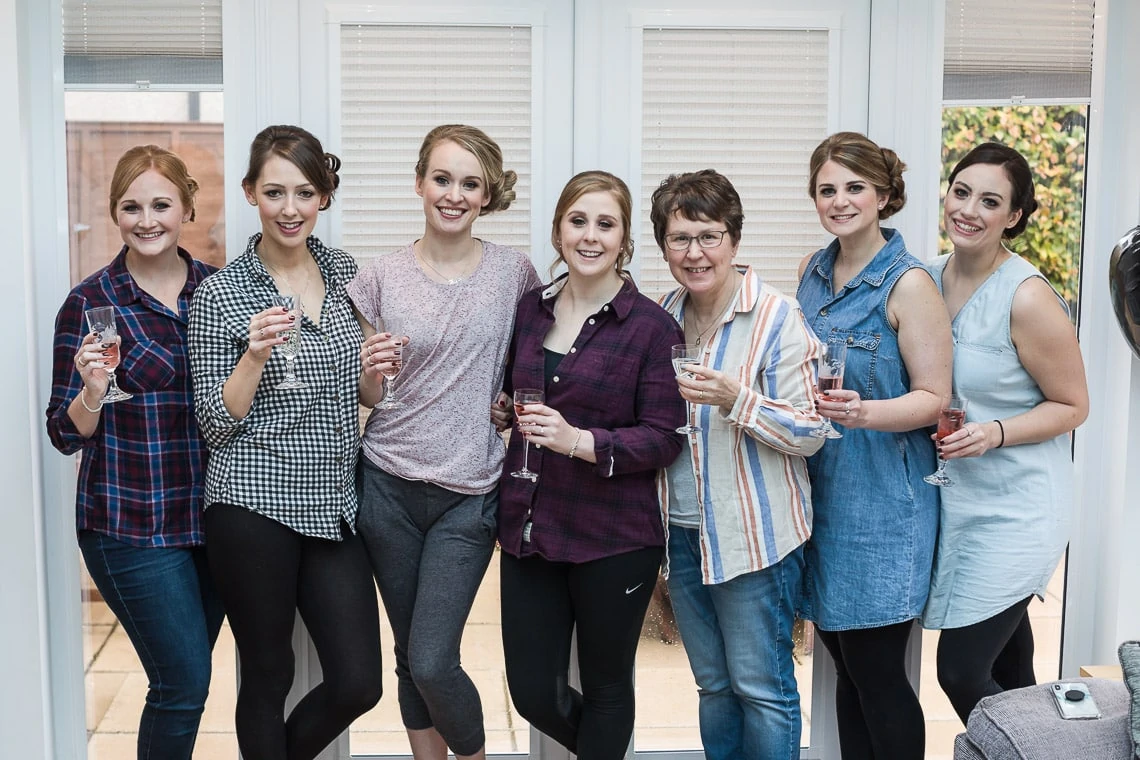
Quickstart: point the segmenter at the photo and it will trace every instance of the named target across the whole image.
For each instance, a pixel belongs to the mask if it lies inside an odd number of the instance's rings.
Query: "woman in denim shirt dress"
[[[932,278],[907,250],[899,232],[878,225],[905,205],[904,165],[895,154],[857,133],[843,132],[828,137],[812,154],[809,188],[822,224],[837,240],[802,262],[797,296],[808,322],[821,340],[848,344],[843,388],[819,397],[817,408],[842,433],[808,460],[814,510],[813,534],[806,548],[804,616],[814,622],[837,667],[836,707],[843,758],[922,759],[925,741],[922,709],[905,673],[905,651],[910,632],[926,601],[938,522],[938,492],[921,480],[935,465],[935,452],[927,427],[935,423],[944,398],[949,395],[952,348],[949,320]]]

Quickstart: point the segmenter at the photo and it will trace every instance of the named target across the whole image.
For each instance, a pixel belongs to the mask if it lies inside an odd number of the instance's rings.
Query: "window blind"
[[[474,235],[527,252],[530,248],[531,178],[531,29],[515,26],[353,25],[341,27],[341,72],[342,244],[360,260],[396,250],[422,235],[424,228],[423,204],[414,191],[414,168],[422,140],[430,129],[441,124],[462,123],[478,127],[498,143],[504,153],[504,166],[520,175],[515,188],[517,198],[508,210],[481,217],[475,224]]]
[[[946,0],[943,98],[947,101],[975,101],[1001,103],[1028,100],[1060,99],[1076,102],[1086,101],[1091,97],[1094,0]]]
[[[799,260],[827,242],[806,189],[810,152],[828,134],[829,48],[827,30],[644,29],[643,42],[641,235],[635,246],[641,265],[640,288],[653,297],[677,287],[655,241],[649,216],[652,192],[668,174],[712,168],[729,178],[741,196],[745,218],[736,262],[753,266],[763,279],[789,295],[794,295]]]
[[[65,85],[138,85],[142,83],[157,85],[222,85],[222,0],[152,0],[142,3],[125,0],[62,0],[62,14]]]

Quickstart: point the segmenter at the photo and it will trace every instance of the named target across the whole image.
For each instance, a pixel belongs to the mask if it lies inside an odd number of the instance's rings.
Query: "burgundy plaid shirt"
[[[179,296],[177,315],[138,287],[125,266],[125,247],[111,263],[76,286],[65,300],[56,318],[51,395],[46,412],[48,433],[54,446],[65,455],[82,451],[76,492],[77,530],[93,530],[128,544],[143,547],[180,547],[203,544],[202,515],[206,452],[194,415],[186,339],[189,306],[194,290],[216,268],[193,259],[181,248],[178,253],[188,264],[188,278]],[[74,364],[75,353],[88,331],[84,310],[105,305],[116,305],[116,325],[121,338],[121,363],[115,374],[119,387],[135,395],[132,399],[105,405],[93,437],[82,438],[66,411],[83,386]]]
[[[536,482],[509,476],[522,465],[524,438],[512,434],[500,485],[499,538],[503,550],[515,556],[539,555],[550,561],[581,563],[645,547],[665,545],[662,518],[655,478],[658,470],[669,465],[681,452],[682,439],[674,430],[685,421],[685,409],[675,381],[670,347],[684,342],[683,332],[673,317],[627,282],[613,300],[585,322],[569,353],[561,360],[549,385],[545,382],[543,341],[554,323],[553,306],[565,279],[525,295],[518,305],[508,381],[511,387],[545,387],[546,405],[560,412],[569,424],[590,430],[595,440],[596,464],[532,446],[527,465],[539,475]],[[523,541],[524,523],[531,522],[529,541]]]

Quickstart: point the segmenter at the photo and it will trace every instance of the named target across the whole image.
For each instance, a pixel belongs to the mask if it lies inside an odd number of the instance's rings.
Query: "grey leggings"
[[[435,727],[456,755],[476,754],[485,744],[481,699],[473,683],[460,666],[460,642],[470,609],[491,557],[496,532],[497,490],[485,495],[461,495],[430,483],[400,479],[365,461],[362,466],[360,509],[357,528],[364,540],[393,633],[399,701],[403,723],[410,731]]]

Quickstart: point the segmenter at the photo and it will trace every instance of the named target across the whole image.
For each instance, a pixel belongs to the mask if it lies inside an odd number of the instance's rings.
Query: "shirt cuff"
[[[594,468],[599,476],[607,478],[612,477],[614,473],[613,444],[613,436],[609,430],[589,428],[594,440],[594,450],[596,461]]]
[[[750,396],[750,389],[742,383],[736,399],[730,411],[726,414],[718,408],[718,410],[725,419],[737,425],[742,425],[741,418],[744,408]]]
[[[242,428],[249,415],[242,419],[234,417],[225,405],[222,393],[224,382],[217,384],[200,404],[199,416],[199,425],[205,437],[215,446],[225,443],[238,430]],[[249,412],[253,412],[253,404]]]

